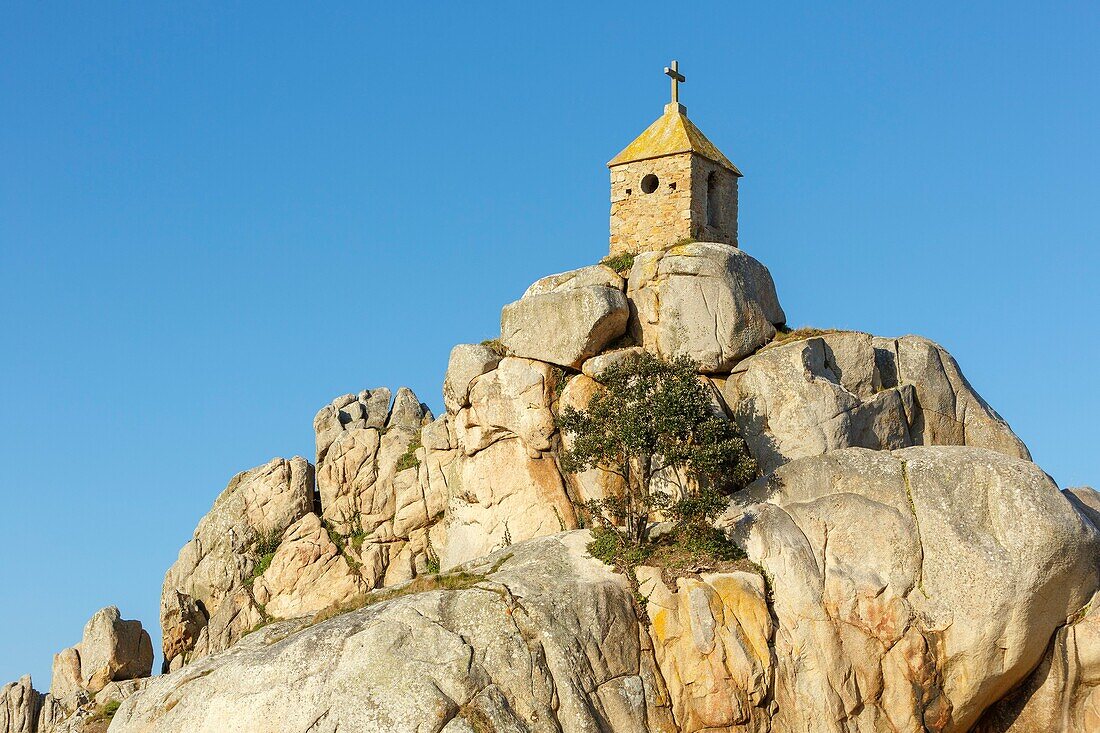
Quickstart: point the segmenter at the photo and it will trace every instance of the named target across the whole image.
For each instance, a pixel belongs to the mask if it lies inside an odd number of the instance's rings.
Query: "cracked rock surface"
[[[111,733],[208,733],[266,731],[393,733],[477,731],[574,731],[578,733],[676,730],[634,613],[626,580],[584,553],[590,534],[581,531],[537,539],[493,555],[465,571],[484,576],[462,590],[434,590],[394,598],[296,631],[294,622],[270,626],[245,638],[233,648],[188,665],[185,669],[153,680],[145,690],[123,703],[111,727]]]
[[[967,731],[987,708],[1025,678],[1040,661],[1053,632],[1086,603],[1096,588],[1100,533],[1035,464],[989,450],[960,447],[915,447],[889,452],[852,448],[788,463],[738,497],[721,522],[734,529],[771,580],[776,631],[773,731]]]

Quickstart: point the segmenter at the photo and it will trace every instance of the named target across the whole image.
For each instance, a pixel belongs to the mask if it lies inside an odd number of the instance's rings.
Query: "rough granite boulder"
[[[1035,731],[1057,731],[1061,733],[1091,733],[1100,729],[1100,590],[1086,604],[1069,617],[1053,638],[1041,663],[1025,682],[993,706],[974,730],[978,733],[1031,733]],[[1078,511],[1100,531],[1100,494],[1089,487],[1077,487],[1063,492]],[[1100,565],[1100,555],[1093,560]]]
[[[167,572],[162,590],[161,619],[164,642],[165,669],[172,669],[201,655],[226,648],[262,619],[262,614],[253,602],[247,585],[259,556],[257,546],[266,538],[280,535],[291,525],[314,508],[314,469],[303,457],[288,459],[277,458],[264,465],[236,475],[217,499],[212,509],[200,521],[191,540],[181,549],[178,559]]]
[[[739,363],[724,384],[723,396],[761,469],[769,471],[791,460],[850,447],[890,450],[916,445],[965,445],[990,448],[1014,457],[1030,458],[1028,451],[1007,425],[970,386],[951,355],[928,339],[910,336],[895,339],[879,338],[856,332],[834,332],[766,348]]]
[[[54,655],[49,693],[52,698],[58,701],[69,710],[75,709],[79,703],[83,693],[85,693],[81,672],[80,651],[75,647],[69,647]]]
[[[770,695],[776,662],[771,647],[774,628],[767,604],[764,578],[757,573],[737,571],[678,578],[671,590],[658,568],[638,567],[639,593],[647,599],[646,610],[651,622],[647,627],[661,675],[666,684],[680,731],[771,731],[770,717],[775,711]]]
[[[732,504],[720,523],[732,529],[771,580],[775,667],[773,730],[854,731],[904,730],[965,731],[1039,663],[1056,628],[1086,603],[1100,583],[1096,558],[1100,548],[1100,532],[1080,514],[1036,465],[989,450],[963,447],[914,447],[886,453],[854,448],[789,463],[752,486]]]
[[[568,731],[572,733],[672,733],[676,729],[653,664],[647,636],[638,627],[626,579],[585,555],[588,532],[577,532],[515,545],[450,578],[451,588],[410,593],[301,629],[295,621],[272,625],[251,635],[233,648],[154,681],[122,704],[111,725],[111,733],[265,733],[272,731],[407,733],[477,731]]]
[[[443,385],[443,398],[446,409],[453,414],[469,404],[469,394],[471,383],[478,377],[496,368],[501,359],[500,355],[492,349],[482,344],[460,344],[452,348]]]
[[[752,353],[772,339],[786,318],[777,298],[773,281],[766,267],[737,248],[723,244],[700,242],[676,246],[665,251],[639,253],[630,272],[627,290],[632,309],[630,327],[633,339],[647,350],[667,358],[685,355],[695,360],[704,373],[729,372],[738,360]]]
[[[553,458],[547,455],[532,459],[522,441],[511,437],[496,442],[472,456],[463,456],[449,486],[450,496],[445,516],[446,543],[438,549],[441,568],[447,569],[523,540],[576,528],[578,524],[575,508],[566,491],[564,480]]]
[[[469,407],[463,408],[456,415],[455,426],[459,444],[466,455],[472,455],[501,439],[519,437],[532,456],[551,447],[550,440],[556,429],[551,406],[558,378],[552,366],[543,362],[507,356],[492,370],[474,379],[469,390]]]
[[[521,299],[504,307],[501,317],[501,340],[509,354],[576,369],[587,359],[598,354],[610,343],[626,332],[630,307],[624,294],[622,278],[605,266],[595,266],[545,278],[532,285]]]
[[[30,676],[24,676],[17,681],[3,686],[0,690],[0,733],[36,733],[38,715],[41,702],[41,695],[33,688]]]
[[[78,648],[82,687],[94,695],[111,682],[148,677],[152,670],[153,650],[149,635],[138,620],[122,620],[118,607],[110,606],[95,613],[85,626],[82,640]]]
[[[317,515],[310,512],[287,530],[267,569],[255,581],[253,587],[254,599],[263,606],[267,615],[278,620],[304,616],[345,601],[366,591],[367,587],[362,578],[351,566],[348,559],[337,545],[333,543]]]
[[[975,729],[976,733],[1033,733],[1039,731],[1055,731],[1059,733],[1093,733],[1100,730],[1100,592],[1056,633],[1040,665],[1021,686],[992,707]]]

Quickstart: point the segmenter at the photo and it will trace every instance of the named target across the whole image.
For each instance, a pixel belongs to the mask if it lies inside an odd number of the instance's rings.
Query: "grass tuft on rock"
[[[633,266],[635,259],[635,253],[623,253],[616,255],[609,255],[601,260],[600,264],[610,268],[621,275],[628,273]]]
[[[501,339],[497,338],[482,340],[480,344],[488,348],[501,358],[508,356],[508,352]]]
[[[417,450],[423,446],[419,430],[410,442],[406,450],[396,463],[396,470],[400,471],[420,466],[420,461],[416,455]]]
[[[797,341],[839,332],[835,329],[823,329],[812,327],[801,327],[793,330],[785,326],[781,326],[777,329],[775,337],[761,350]]]

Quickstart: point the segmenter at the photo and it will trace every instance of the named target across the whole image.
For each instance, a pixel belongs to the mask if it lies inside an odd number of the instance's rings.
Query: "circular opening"
[[[657,176],[653,174],[646,174],[641,180],[641,188],[643,192],[649,194],[657,190],[659,183]]]

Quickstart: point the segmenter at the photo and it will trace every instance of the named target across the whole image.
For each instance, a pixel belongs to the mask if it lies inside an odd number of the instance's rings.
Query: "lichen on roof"
[[[679,106],[671,104],[666,106],[665,113],[606,165],[612,167],[631,162],[661,157],[674,154],[694,152],[726,168],[738,176],[742,175],[738,168],[721,153],[691,121]]]

